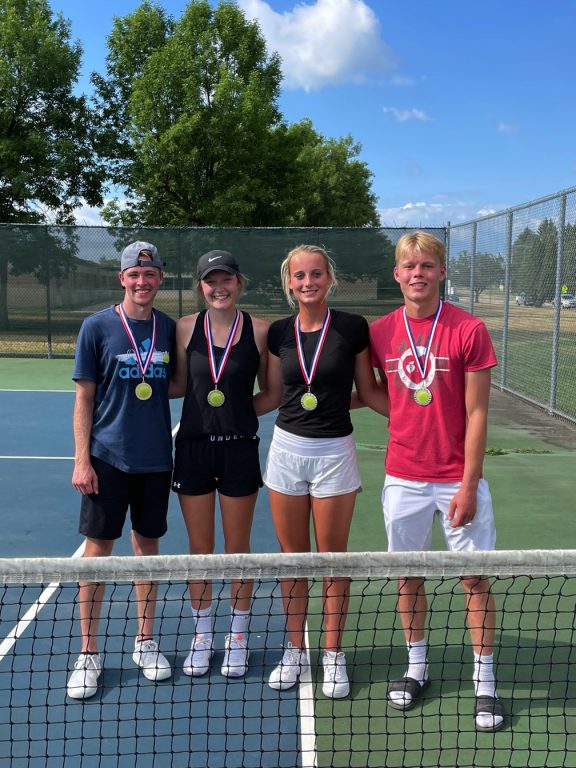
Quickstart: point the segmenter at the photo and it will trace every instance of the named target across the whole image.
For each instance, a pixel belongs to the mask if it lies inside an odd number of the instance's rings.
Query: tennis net
[[[88,558],[0,559],[1,600],[0,689],[0,766],[57,767],[220,768],[380,767],[493,766],[576,768],[576,659],[574,631],[576,600],[576,551],[533,551],[480,553],[418,553],[278,554]],[[489,577],[498,610],[496,664],[498,691],[507,711],[505,728],[497,733],[477,733],[473,717],[472,656],[459,577],[478,573]],[[409,576],[426,577],[428,598],[428,656],[432,684],[414,709],[404,713],[387,706],[387,684],[405,673],[406,651],[397,610],[397,579]],[[99,640],[104,662],[97,695],[80,701],[66,697],[66,681],[80,648],[77,609],[78,581],[106,581]],[[325,580],[349,578],[351,595],[344,644],[351,684],[350,697],[337,700],[322,696],[322,586]],[[285,622],[280,592],[280,581],[307,578],[309,593],[307,647],[310,664],[291,690],[275,691],[266,684],[270,673],[281,658],[285,641]],[[159,581],[155,638],[173,666],[173,677],[158,684],[145,679],[132,660],[136,622],[133,581]],[[193,633],[187,581],[212,581],[216,620],[216,651],[208,674],[191,678],[181,672]],[[254,580],[253,605],[249,635],[250,663],[246,676],[235,679],[221,675],[224,638],[229,626],[229,580]]]

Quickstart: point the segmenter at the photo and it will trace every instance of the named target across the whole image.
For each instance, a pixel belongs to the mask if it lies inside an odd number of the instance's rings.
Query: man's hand
[[[90,463],[81,462],[76,462],[74,468],[72,480],[72,484],[76,490],[85,495],[98,493],[98,476]]]
[[[461,485],[451,501],[448,513],[448,517],[451,522],[449,527],[454,528],[463,526],[472,521],[475,517],[477,506],[477,487],[473,487]]]

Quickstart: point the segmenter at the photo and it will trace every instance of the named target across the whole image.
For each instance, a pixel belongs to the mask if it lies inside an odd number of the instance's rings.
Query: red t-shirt
[[[497,365],[494,349],[485,324],[477,317],[451,304],[443,303],[431,345],[424,383],[431,395],[431,402],[425,406],[419,405],[414,398],[415,393],[423,384],[419,368],[415,361],[401,308],[375,321],[370,327],[372,365],[385,371],[390,401],[389,438],[385,464],[387,474],[407,479],[434,482],[460,481],[463,475],[466,420],[465,405],[465,372],[482,370]],[[432,326],[433,317],[409,320],[414,342],[423,361]]]

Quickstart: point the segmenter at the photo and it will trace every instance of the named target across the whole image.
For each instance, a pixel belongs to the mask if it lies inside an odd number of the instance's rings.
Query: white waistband
[[[293,434],[275,426],[272,439],[274,446],[285,451],[302,456],[312,457],[341,454],[355,448],[355,444],[352,434],[343,437],[329,438],[315,438],[305,437]]]

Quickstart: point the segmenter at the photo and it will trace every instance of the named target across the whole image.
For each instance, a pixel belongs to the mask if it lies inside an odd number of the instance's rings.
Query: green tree
[[[467,251],[462,251],[454,261],[450,263],[450,280],[453,285],[464,288],[471,285],[471,280],[473,276],[474,301],[478,302],[481,294],[490,287],[498,286],[504,281],[504,260],[500,255],[496,255],[486,252],[477,253],[473,258]],[[472,267],[475,271],[471,274]]]
[[[552,301],[554,297],[556,284],[556,266],[558,243],[558,230],[552,219],[546,218],[540,224],[536,233],[527,227],[515,241],[513,249],[513,273],[519,275],[519,284],[520,288],[534,306],[541,306],[546,301]]]
[[[104,171],[95,159],[91,111],[84,96],[75,96],[72,90],[78,76],[81,58],[80,44],[70,42],[70,26],[59,13],[54,19],[47,0],[0,0],[0,220],[3,224],[54,222],[62,223],[71,222],[73,210],[85,200],[90,205],[100,205]],[[15,255],[5,251],[0,256],[0,328],[8,327],[7,288],[10,263]],[[13,271],[34,271],[39,266],[31,253],[29,258],[12,266]],[[67,247],[59,251],[62,259],[69,260],[73,254]]]
[[[536,251],[538,238],[535,232],[527,226],[518,236],[515,240],[512,247],[511,272],[511,289],[517,293],[524,292],[532,301],[533,279],[533,258]]]
[[[316,132],[308,119],[289,128],[288,137],[296,135],[296,157],[293,162],[297,177],[295,196],[293,191],[293,199],[301,207],[294,212],[297,225],[307,227],[324,226],[379,226],[380,222],[376,207],[376,198],[371,189],[372,174],[367,165],[358,159],[361,148],[350,136],[340,139],[327,139]]]
[[[366,165],[357,159],[360,149],[351,138],[327,140],[314,131],[309,120],[287,127],[278,108],[281,79],[280,60],[276,54],[269,55],[257,22],[249,22],[235,3],[222,0],[216,9],[206,0],[191,0],[178,21],[167,18],[162,10],[146,0],[134,13],[116,21],[108,41],[107,76],[93,76],[106,140],[102,146],[117,183],[123,186],[128,198],[126,207],[115,201],[105,208],[103,216],[110,224],[188,226],[360,226],[377,223],[378,217],[370,188],[371,174]]]

